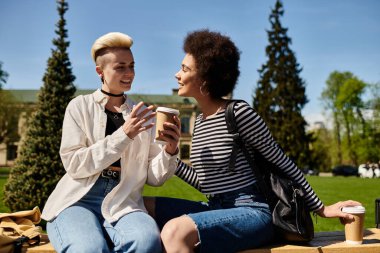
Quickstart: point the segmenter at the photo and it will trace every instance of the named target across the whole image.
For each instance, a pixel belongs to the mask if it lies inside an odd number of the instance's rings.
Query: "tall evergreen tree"
[[[56,30],[57,38],[53,39],[53,44],[55,47],[51,52],[51,56],[48,60],[48,65],[43,78],[43,85],[39,93],[37,108],[28,124],[28,129],[23,139],[17,160],[4,189],[4,202],[12,211],[29,209],[35,206],[43,207],[48,197],[58,181],[64,173],[64,169],[60,159],[59,152],[63,119],[66,106],[73,97],[76,90],[74,83],[75,77],[72,73],[71,65],[67,51],[69,43],[66,39],[67,37],[66,22],[63,16],[68,9],[68,4],[63,0],[57,0],[57,8],[60,18],[56,25]]]
[[[284,13],[282,2],[278,0],[270,15],[269,20],[271,24],[271,29],[267,31],[269,44],[266,48],[267,61],[259,70],[260,78],[253,97],[253,106],[266,122],[274,137],[288,155],[293,160],[300,166],[306,166],[309,162],[309,144],[312,138],[306,132],[305,128],[307,124],[301,113],[304,105],[308,102],[305,93],[305,84],[299,75],[302,70],[297,62],[295,55],[289,47],[291,40],[287,35],[287,29],[281,26],[280,18]]]

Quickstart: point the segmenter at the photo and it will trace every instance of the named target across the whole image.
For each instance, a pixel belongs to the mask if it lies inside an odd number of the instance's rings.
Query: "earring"
[[[206,82],[202,82],[204,83],[200,86],[200,92],[202,96],[208,96],[209,95],[209,91],[206,92],[208,93],[204,93],[202,89],[204,87],[206,87]]]
[[[99,73],[99,76],[101,80],[102,83],[104,83],[104,77],[102,72],[100,75]]]

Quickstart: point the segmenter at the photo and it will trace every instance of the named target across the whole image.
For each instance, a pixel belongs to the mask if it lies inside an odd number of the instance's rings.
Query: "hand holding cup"
[[[155,142],[166,145],[165,149],[168,153],[173,155],[178,152],[178,144],[180,136],[180,128],[181,124],[178,117],[179,111],[171,108],[163,107],[158,107],[156,111],[156,129]]]
[[[154,127],[154,122],[145,125],[143,124],[147,122],[151,119],[155,117],[156,113],[154,111],[153,113],[154,106],[151,106],[153,105],[147,107],[142,110],[140,109],[144,106],[144,102],[140,102],[135,106],[134,106],[128,118],[122,126],[125,133],[126,133],[128,137],[132,139],[140,133]]]

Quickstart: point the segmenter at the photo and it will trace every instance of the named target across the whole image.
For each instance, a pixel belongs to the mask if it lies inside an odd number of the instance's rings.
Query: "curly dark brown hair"
[[[200,77],[205,83],[205,87],[212,98],[220,98],[227,95],[233,91],[234,89],[240,73],[239,66],[240,53],[238,49],[228,36],[224,36],[218,32],[209,31],[208,29],[203,29],[188,33],[184,41],[183,50],[194,57],[196,64],[198,73]]]

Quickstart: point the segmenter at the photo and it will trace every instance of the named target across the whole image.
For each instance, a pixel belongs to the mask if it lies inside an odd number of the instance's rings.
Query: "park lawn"
[[[366,209],[365,228],[371,228],[375,227],[375,199],[380,197],[380,179],[366,179],[354,177],[326,177],[308,176],[307,179],[316,193],[326,206],[342,200],[346,200],[350,199],[360,201],[365,207]],[[163,196],[205,201],[206,199],[203,195],[177,177],[173,177],[161,187],[145,187],[144,195],[149,196]],[[338,219],[328,219],[313,216],[315,231],[336,231],[343,230],[343,226]]]
[[[310,176],[306,178],[322,201],[326,206],[342,200],[355,200],[361,202],[366,209],[365,221],[364,228],[371,228],[376,227],[375,220],[375,199],[380,197],[380,179],[373,179],[353,177],[320,177]],[[333,231],[342,230],[343,228],[338,219],[326,219],[318,217],[316,221],[314,217],[315,231]]]
[[[380,197],[380,179],[365,179],[353,177],[323,177],[309,176],[307,179],[322,201],[327,205],[329,205],[341,200],[353,199],[359,201],[365,206],[366,209],[365,228],[371,228],[375,227],[375,216],[374,212],[375,206],[375,199]],[[185,183],[180,179],[174,176],[170,179],[161,187],[157,187],[145,186],[143,194],[146,196],[161,196],[181,198],[199,201],[206,201],[206,198],[200,193],[192,187]],[[343,225],[340,224],[339,219],[326,219],[319,217],[313,218],[316,232],[321,231],[336,231],[343,230]],[[5,184],[6,178],[0,176],[0,200],[2,200],[3,193],[2,190]],[[0,201],[0,212],[9,212],[8,208]]]
[[[197,201],[207,201],[207,199],[204,195],[194,188],[179,178],[174,176],[168,180],[163,186],[159,187],[154,187],[146,185],[144,189],[143,196],[161,196],[177,198],[192,200]]]
[[[4,177],[7,173],[8,175],[10,171],[10,168],[8,167],[0,167],[0,176],[4,175]]]
[[[0,177],[0,213],[9,212],[9,208],[6,207],[3,203],[3,191],[4,185],[7,179],[6,177]]]
[[[8,167],[0,167],[0,213],[9,212],[9,208],[6,207],[3,203],[3,191],[4,185],[8,177],[9,171],[10,173],[10,168]]]

